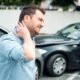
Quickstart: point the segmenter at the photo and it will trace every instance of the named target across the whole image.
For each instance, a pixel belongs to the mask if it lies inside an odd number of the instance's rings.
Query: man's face
[[[44,15],[41,11],[37,10],[36,9],[36,13],[30,17],[30,19],[28,21],[27,26],[30,31],[31,35],[34,35],[39,34],[40,30],[43,26],[44,20]]]

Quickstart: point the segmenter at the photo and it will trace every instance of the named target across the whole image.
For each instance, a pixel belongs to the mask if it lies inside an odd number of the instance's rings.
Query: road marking
[[[79,75],[77,74],[79,73],[75,73],[71,75],[67,80],[72,80]]]

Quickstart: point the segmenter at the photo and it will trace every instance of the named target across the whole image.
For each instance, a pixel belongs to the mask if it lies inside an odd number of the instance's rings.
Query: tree
[[[0,0],[0,4],[2,4],[3,1],[4,5],[27,5],[31,4],[40,5],[43,0]]]
[[[59,6],[65,8],[67,8],[71,5],[75,5],[74,2],[74,0],[53,0],[51,4],[53,6]]]
[[[74,4],[74,0],[53,0],[51,4],[55,6],[55,5],[59,6],[63,6],[61,7],[66,6],[73,5]]]

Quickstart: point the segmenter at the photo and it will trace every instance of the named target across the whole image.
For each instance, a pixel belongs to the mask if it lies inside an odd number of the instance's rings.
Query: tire
[[[35,80],[39,80],[40,75],[39,77],[40,74],[39,73],[39,67],[37,63],[36,62],[35,74]]]
[[[67,66],[67,63],[65,57],[61,54],[54,54],[56,55],[52,55],[48,60],[46,70],[47,68],[47,72],[51,75],[49,76],[58,76],[62,75],[65,71]]]

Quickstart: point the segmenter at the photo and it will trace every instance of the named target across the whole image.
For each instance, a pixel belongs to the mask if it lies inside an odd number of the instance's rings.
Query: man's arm
[[[35,46],[31,38],[29,31],[25,25],[23,21],[22,23],[19,23],[17,27],[17,31],[16,31],[18,36],[22,38],[23,38],[24,41],[23,46],[24,55],[27,60],[31,60],[35,59]]]
[[[25,37],[24,40],[23,48],[25,57],[29,60],[31,60],[35,58],[35,47],[30,37]]]

